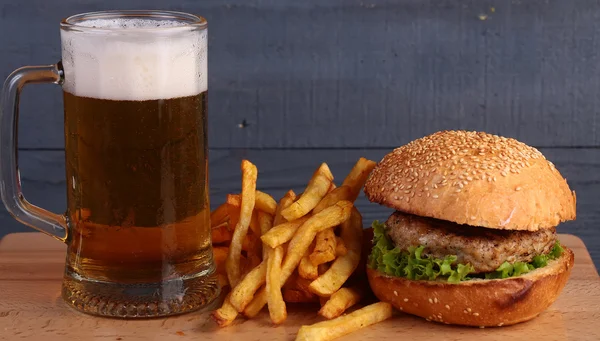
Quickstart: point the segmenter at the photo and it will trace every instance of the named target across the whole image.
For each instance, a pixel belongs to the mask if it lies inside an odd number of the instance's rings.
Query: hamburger
[[[483,327],[509,325],[532,319],[554,302],[567,282],[574,262],[573,252],[561,244],[557,238],[556,227],[559,223],[576,219],[576,197],[557,169],[536,149],[513,139],[480,132],[443,131],[416,140],[389,153],[379,162],[367,180],[364,191],[369,200],[396,210],[385,223],[373,222],[373,243],[367,266],[367,274],[371,288],[377,297],[402,311],[441,323]]]

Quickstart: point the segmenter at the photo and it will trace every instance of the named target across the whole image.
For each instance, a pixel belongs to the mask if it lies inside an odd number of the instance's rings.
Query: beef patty
[[[476,273],[495,271],[504,261],[511,263],[519,261],[526,262],[531,262],[534,256],[550,252],[556,240],[556,233],[555,228],[539,230],[535,232],[521,231],[498,230],[457,224],[450,222],[406,214],[397,211],[386,220],[387,232],[395,244],[402,250],[406,250],[411,246],[425,246],[423,254],[439,258],[443,258],[448,255],[454,255],[458,256],[457,263],[465,264],[469,263],[473,265]]]

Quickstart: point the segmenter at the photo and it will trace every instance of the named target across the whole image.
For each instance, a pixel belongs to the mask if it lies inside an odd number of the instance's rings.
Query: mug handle
[[[22,223],[64,242],[66,242],[68,235],[67,220],[65,216],[53,213],[31,204],[25,199],[21,190],[21,185],[17,149],[19,105],[20,93],[25,85],[31,83],[46,83],[63,84],[63,71],[60,61],[58,64],[42,66],[30,66],[19,68],[9,75],[4,84],[1,95],[0,104],[0,191],[2,200],[8,211],[15,219]]]

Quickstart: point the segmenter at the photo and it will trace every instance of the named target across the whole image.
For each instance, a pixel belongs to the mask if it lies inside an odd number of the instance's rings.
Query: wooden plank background
[[[326,1],[260,0],[146,0],[56,0],[0,0],[0,79],[21,65],[54,63],[60,58],[58,21],[64,17],[76,13],[107,9],[159,8],[198,13],[209,20],[209,72],[210,98],[209,131],[211,151],[211,191],[213,204],[222,201],[225,193],[239,190],[239,161],[245,156],[257,163],[261,172],[259,186],[277,196],[290,187],[300,190],[318,163],[327,160],[340,178],[360,155],[377,160],[392,148],[440,129],[479,129],[512,137],[540,148],[556,164],[578,195],[578,220],[559,227],[560,232],[578,234],[588,246],[596,265],[600,266],[600,193],[600,120],[597,115],[600,109],[600,2],[596,0],[513,0],[509,1],[463,0],[332,0]],[[65,207],[62,99],[60,87],[47,85],[27,87],[23,94],[20,124],[20,158],[25,195],[35,204],[60,212]],[[0,209],[0,235],[26,229]],[[385,219],[387,210],[360,201],[366,220]]]

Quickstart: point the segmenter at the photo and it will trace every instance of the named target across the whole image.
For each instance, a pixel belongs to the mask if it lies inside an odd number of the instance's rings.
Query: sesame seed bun
[[[365,185],[365,193],[369,200],[411,214],[445,220],[457,223],[496,229],[536,231],[557,226],[560,222],[576,219],[576,197],[557,169],[536,149],[513,139],[480,132],[452,131],[443,131],[416,140],[389,153],[376,166]]]
[[[437,281],[420,281],[397,277],[391,277],[370,268],[366,268],[369,282],[374,294],[382,301],[391,303],[396,309],[440,323],[474,326],[498,326],[509,325],[529,320],[535,317],[550,306],[555,301],[566,284],[574,263],[574,256],[571,250],[563,246],[564,251],[561,257],[548,263],[548,265],[517,277],[505,279],[463,281],[456,284]]]

